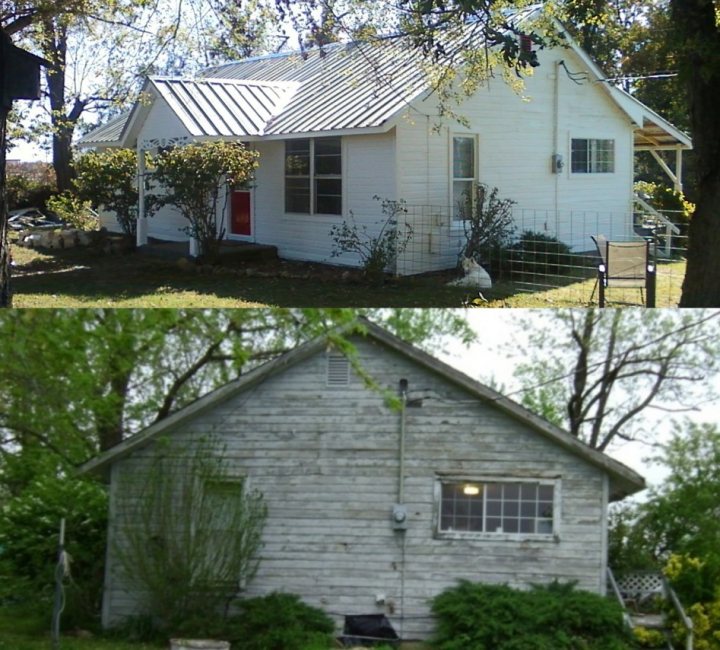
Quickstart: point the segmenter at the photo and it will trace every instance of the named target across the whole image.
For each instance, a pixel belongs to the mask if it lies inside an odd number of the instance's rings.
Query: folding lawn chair
[[[650,255],[650,241],[634,241],[614,242],[608,241],[603,235],[591,236],[596,246],[601,260],[598,266],[598,276],[595,287],[599,287],[599,307],[606,307],[605,292],[607,288],[639,288],[643,298],[643,288],[646,292],[646,307],[655,307],[656,299],[656,266]],[[591,302],[595,292],[594,287]]]

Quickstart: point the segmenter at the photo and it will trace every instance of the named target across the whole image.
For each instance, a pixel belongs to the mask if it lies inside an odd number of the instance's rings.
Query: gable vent
[[[348,358],[341,354],[337,353],[329,352],[327,356],[327,386],[345,386],[349,384],[350,368],[350,364]]]

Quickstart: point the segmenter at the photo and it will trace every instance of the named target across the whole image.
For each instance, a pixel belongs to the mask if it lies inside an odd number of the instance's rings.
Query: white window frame
[[[283,164],[284,191],[283,196],[284,207],[287,207],[287,178],[309,179],[309,212],[294,212],[285,210],[285,214],[292,215],[326,215],[332,217],[342,216],[344,212],[344,201],[345,197],[344,186],[344,166],[346,157],[345,153],[344,140],[341,136],[327,136],[327,138],[335,138],[340,141],[340,156],[341,174],[325,174],[317,175],[315,169],[315,144],[317,140],[326,138],[302,138],[284,141]],[[317,212],[317,197],[316,184],[317,180],[337,180],[341,181],[340,208],[340,213]],[[287,142],[307,140],[309,144],[309,175],[288,175],[286,170],[287,154]]]
[[[616,165],[616,140],[613,138],[570,137],[570,154],[569,159],[570,163],[569,168],[571,175],[581,177],[614,174]],[[587,143],[587,158],[585,162],[585,171],[576,171],[573,167],[573,157],[574,143],[577,141],[583,141]],[[612,158],[610,162],[611,169],[607,170],[597,170],[600,163],[597,157],[599,149],[598,143],[612,143]]]
[[[479,136],[477,133],[459,132],[449,132],[449,141],[448,145],[449,155],[449,168],[448,172],[449,184],[449,201],[451,218],[451,222],[457,226],[461,226],[464,220],[461,220],[455,200],[455,182],[471,182],[471,193],[472,201],[474,204],[475,193],[479,180]],[[465,138],[473,140],[473,171],[474,173],[472,177],[455,177],[454,170],[454,150],[456,138]]]
[[[434,519],[433,524],[434,536],[439,539],[458,539],[521,541],[558,542],[560,538],[561,504],[561,480],[557,477],[518,477],[505,475],[499,476],[486,475],[482,476],[438,476],[435,481],[434,492]],[[442,484],[488,485],[488,484],[533,484],[553,487],[553,503],[552,532],[544,533],[481,531],[451,531],[442,529]],[[487,519],[486,497],[483,493],[483,520]]]

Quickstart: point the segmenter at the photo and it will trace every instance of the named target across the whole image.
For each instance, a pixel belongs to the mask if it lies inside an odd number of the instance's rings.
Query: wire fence
[[[687,234],[680,215],[666,211],[662,214],[643,212],[629,214],[580,211],[544,211],[514,210],[513,215],[514,229],[503,245],[485,247],[479,261],[492,280],[493,288],[482,292],[485,296],[503,297],[521,293],[555,292],[558,302],[587,306],[598,302],[598,265],[602,262],[598,246],[593,239],[600,235],[612,242],[649,241],[649,263],[657,268],[656,306],[677,306],[684,276]],[[405,206],[406,210],[398,221],[398,233],[412,231],[412,235],[397,259],[397,274],[401,276],[435,272],[461,267],[469,236],[467,225],[461,221],[454,220],[448,210],[431,206]],[[645,304],[647,297],[643,287],[615,287],[611,282],[605,293],[609,304]]]

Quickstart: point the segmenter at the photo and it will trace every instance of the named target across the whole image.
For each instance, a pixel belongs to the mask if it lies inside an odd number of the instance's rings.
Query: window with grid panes
[[[475,533],[537,535],[552,535],[554,531],[554,485],[550,483],[526,481],[470,482],[448,482],[442,481],[439,526],[439,533]]]
[[[453,215],[456,220],[462,219],[467,212],[467,206],[472,203],[473,193],[476,181],[476,166],[475,162],[476,156],[475,150],[476,146],[476,136],[453,136],[453,142],[452,163],[453,167],[452,196],[452,205]]]
[[[571,148],[571,169],[572,173],[614,173],[614,140],[608,139],[572,139]]]
[[[342,165],[341,138],[337,137],[294,140],[286,141],[285,166],[285,211],[290,213],[313,214],[342,214]]]

